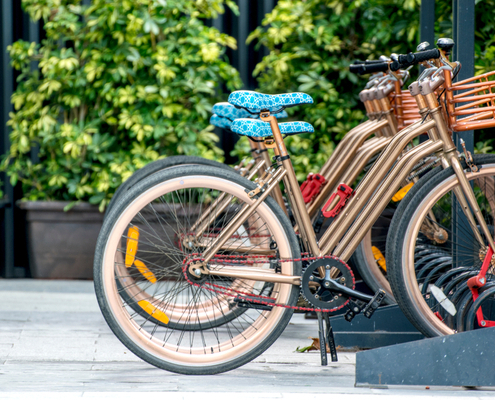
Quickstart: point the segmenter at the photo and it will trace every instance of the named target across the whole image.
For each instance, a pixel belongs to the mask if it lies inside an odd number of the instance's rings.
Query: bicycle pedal
[[[363,310],[363,313],[365,317],[370,318],[378,308],[384,299],[385,299],[386,295],[385,291],[381,289],[379,289],[375,294],[374,296],[366,306]]]
[[[347,322],[351,322],[356,315],[356,313],[351,310],[349,310],[345,313],[344,317]]]
[[[359,300],[352,301],[354,300],[349,299],[347,306],[348,309],[344,316],[344,317],[347,322],[351,322],[355,316],[361,312],[365,305],[365,303]]]
[[[268,305],[259,303],[259,299],[254,299],[247,296],[239,296],[233,299],[233,301],[237,304],[238,307],[242,308],[246,308],[271,311],[273,307]]]

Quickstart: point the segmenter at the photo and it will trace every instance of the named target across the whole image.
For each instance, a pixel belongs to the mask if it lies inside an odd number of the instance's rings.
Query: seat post
[[[320,250],[317,243],[309,215],[306,211],[306,206],[303,199],[296,176],[279,127],[276,118],[268,112],[261,111],[260,116],[261,120],[270,123],[271,128],[277,151],[279,152],[280,158],[283,166],[287,172],[284,178],[287,193],[292,201],[292,205],[298,212],[293,214],[299,217],[300,221],[296,221],[303,239],[307,243],[308,249],[314,256],[320,256]]]

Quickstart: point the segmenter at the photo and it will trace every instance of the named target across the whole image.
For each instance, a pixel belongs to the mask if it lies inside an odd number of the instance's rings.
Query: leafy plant
[[[493,152],[493,147],[492,145],[494,141],[493,139],[489,140],[483,141],[478,141],[475,146],[474,151],[477,154],[485,154]]]
[[[203,19],[215,17],[224,10],[224,4],[236,8],[232,1],[214,0],[93,0],[91,6],[82,6],[79,0],[23,0],[22,4],[33,20],[43,20],[46,38],[40,45],[19,40],[8,48],[13,67],[19,71],[18,86],[11,99],[16,109],[11,115],[11,147],[2,164],[12,183],[22,182],[25,200],[48,200],[89,201],[103,209],[117,187],[137,169],[158,158],[176,154],[188,154],[221,159],[222,151],[216,146],[217,138],[208,122],[209,114],[219,88],[223,85],[234,91],[241,83],[237,72],[226,60],[224,54],[226,47],[235,48],[237,42],[231,37],[203,24]],[[30,157],[32,148],[38,149],[40,163],[32,163]],[[38,63],[39,69],[30,67],[33,61]]]

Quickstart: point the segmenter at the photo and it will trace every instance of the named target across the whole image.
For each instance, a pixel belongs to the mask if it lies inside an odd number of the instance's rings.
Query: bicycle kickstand
[[[321,358],[321,365],[324,366],[328,365],[327,352],[327,343],[329,348],[332,362],[338,361],[332,326],[330,322],[329,313],[317,312],[318,319],[319,333],[320,350]]]

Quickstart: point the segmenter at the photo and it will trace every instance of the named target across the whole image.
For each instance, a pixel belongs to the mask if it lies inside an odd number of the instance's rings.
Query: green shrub
[[[228,0],[93,0],[90,7],[82,6],[78,0],[23,0],[23,6],[33,20],[43,19],[46,38],[40,46],[20,40],[8,48],[13,67],[20,71],[17,89],[11,98],[15,108],[8,125],[12,127],[10,150],[3,163],[12,183],[22,182],[25,200],[48,200],[89,201],[103,209],[117,187],[137,169],[158,158],[176,154],[202,155],[208,158],[222,159],[222,151],[216,146],[217,138],[208,122],[212,105],[218,100],[216,94],[221,84],[233,91],[241,85],[238,73],[226,60],[224,54],[226,47],[236,48],[235,40],[213,28],[205,27],[203,18],[213,18],[224,10],[224,3],[236,7]],[[39,148],[40,163],[31,163],[30,154],[32,147]],[[30,68],[32,60],[38,62],[39,70]]]

